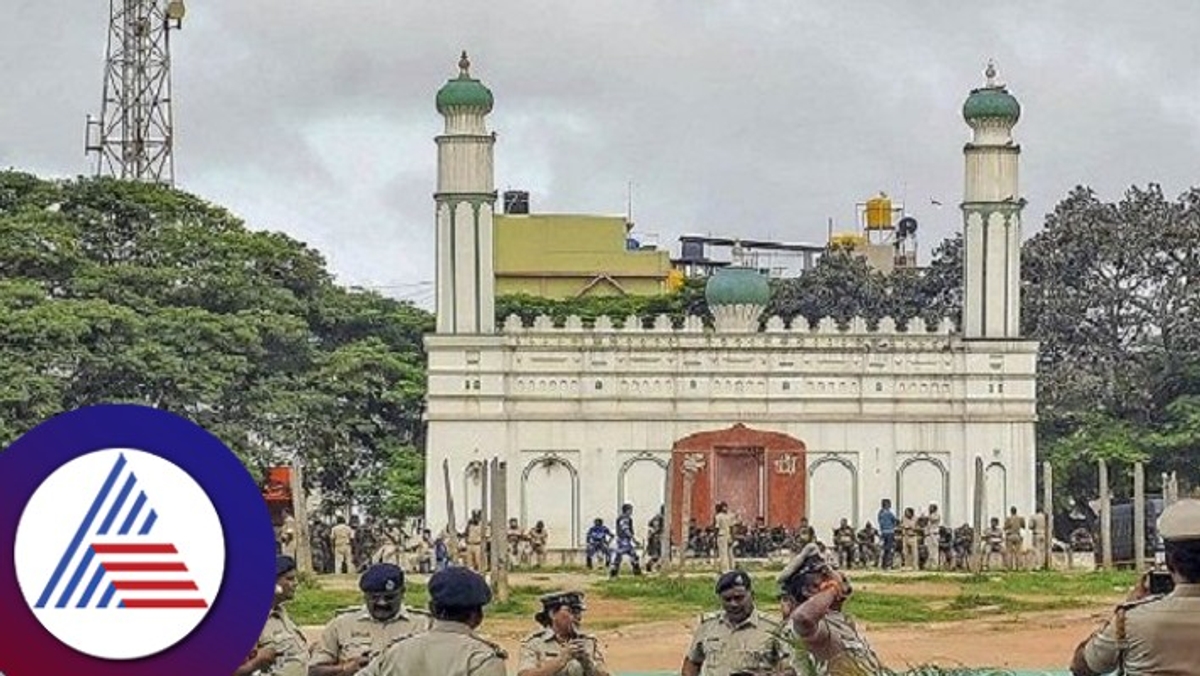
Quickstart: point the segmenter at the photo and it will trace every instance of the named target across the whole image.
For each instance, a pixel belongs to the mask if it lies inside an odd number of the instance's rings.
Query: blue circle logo
[[[160,410],[134,405],[99,405],[60,415],[31,430],[0,455],[0,546],[8,546],[13,556],[0,558],[0,608],[5,608],[6,641],[0,642],[0,671],[14,676],[43,673],[138,676],[177,673],[225,676],[235,670],[254,647],[273,601],[275,551],[272,525],[259,488],[234,454],[214,436],[188,420]]]

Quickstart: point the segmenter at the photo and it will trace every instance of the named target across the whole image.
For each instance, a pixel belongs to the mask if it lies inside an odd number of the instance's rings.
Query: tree
[[[253,472],[300,455],[311,470],[305,477],[334,504],[365,503],[381,506],[384,483],[402,445],[421,453],[425,355],[421,336],[434,325],[430,315],[406,303],[337,287],[318,253],[283,234],[253,231],[223,208],[170,188],[105,179],[53,182],[14,172],[0,172],[0,434],[8,441],[56,412],[102,402],[136,402],[179,413],[205,426],[234,449]],[[388,489],[410,497],[424,489],[409,473],[392,478],[412,484]]]

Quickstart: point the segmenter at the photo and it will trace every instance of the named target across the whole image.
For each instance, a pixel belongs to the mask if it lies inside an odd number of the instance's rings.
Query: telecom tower
[[[110,0],[110,15],[101,118],[88,117],[85,138],[85,152],[97,154],[95,175],[173,185],[174,179],[169,33],[181,28],[185,10],[183,0]]]

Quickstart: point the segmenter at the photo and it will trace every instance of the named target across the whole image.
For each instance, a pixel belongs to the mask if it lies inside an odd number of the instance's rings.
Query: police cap
[[[718,579],[715,588],[715,593],[720,594],[735,587],[741,586],[747,590],[751,590],[751,578],[746,572],[739,570],[734,570],[723,573]]]
[[[556,608],[566,606],[573,609],[582,611],[586,609],[584,602],[585,593],[578,591],[565,591],[548,594],[539,598],[545,609]]]
[[[482,576],[467,568],[454,566],[439,571],[430,577],[428,587],[431,602],[442,608],[478,608],[486,605],[491,601],[492,595],[491,590]]]
[[[1163,541],[1179,541],[1200,540],[1200,500],[1192,499],[1182,499],[1165,508],[1159,520],[1158,529]]]
[[[278,555],[276,558],[276,577],[279,577],[296,570],[296,561],[291,556],[283,555]]]
[[[793,577],[824,571],[828,571],[831,567],[815,543],[809,543],[797,554],[779,574],[776,581],[784,587]]]
[[[362,591],[368,593],[390,593],[400,591],[404,586],[404,574],[401,568],[393,564],[383,563],[374,565],[367,569],[361,577],[359,586]]]

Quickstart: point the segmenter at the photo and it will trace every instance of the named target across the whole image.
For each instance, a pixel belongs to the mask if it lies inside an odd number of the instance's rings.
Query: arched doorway
[[[672,473],[671,540],[676,543],[682,540],[683,527],[690,518],[702,527],[712,524],[716,504],[725,501],[747,526],[752,526],[758,517],[762,517],[768,527],[779,526],[795,529],[806,510],[806,449],[801,441],[782,433],[751,429],[741,423],[727,429],[697,433],[678,440],[672,450]]]

